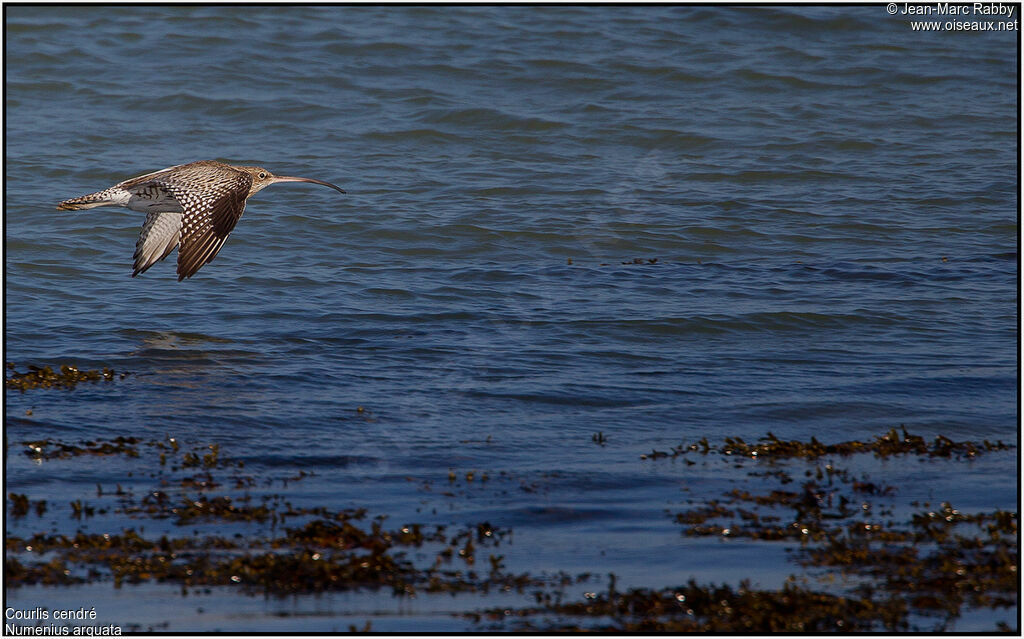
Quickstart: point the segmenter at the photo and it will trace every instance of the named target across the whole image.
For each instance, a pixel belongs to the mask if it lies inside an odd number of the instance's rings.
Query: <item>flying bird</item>
[[[135,246],[133,277],[144,272],[178,246],[177,272],[179,281],[191,277],[203,266],[213,260],[242,216],[247,199],[271,184],[283,182],[306,182],[324,185],[345,194],[343,189],[331,183],[309,178],[276,176],[261,167],[231,165],[213,161],[200,161],[171,167],[126,180],[104,190],[59,202],[57,210],[82,210],[105,206],[120,206],[148,214]]]

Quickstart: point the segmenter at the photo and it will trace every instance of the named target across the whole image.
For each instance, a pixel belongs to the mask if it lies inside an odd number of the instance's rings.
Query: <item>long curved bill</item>
[[[336,190],[342,193],[346,193],[346,191],[335,185],[327,182],[309,178],[282,176],[274,176],[271,181],[271,183],[286,182],[305,182],[323,185]]]

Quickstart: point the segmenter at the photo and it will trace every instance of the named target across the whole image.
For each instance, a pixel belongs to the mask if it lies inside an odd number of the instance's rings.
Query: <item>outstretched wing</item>
[[[182,213],[168,212],[149,212],[141,231],[135,248],[133,277],[144,272],[157,262],[165,258],[179,243],[182,220]]]
[[[159,208],[161,213],[169,213],[167,204],[175,203],[180,206],[180,217],[177,273],[179,281],[192,276],[204,265],[213,260],[242,215],[252,183],[252,176],[227,165],[210,161],[203,161],[174,167],[128,180],[116,186],[132,193],[134,198],[148,198],[154,204],[160,202],[159,206],[151,206],[150,211]],[[165,256],[169,250],[164,244],[164,252],[155,262]]]
[[[177,273],[179,281],[192,276],[204,265],[214,259],[242,215],[249,190],[247,186],[244,190],[238,189],[228,190],[211,200],[191,192],[178,194],[177,199],[182,203],[184,210],[178,259]]]

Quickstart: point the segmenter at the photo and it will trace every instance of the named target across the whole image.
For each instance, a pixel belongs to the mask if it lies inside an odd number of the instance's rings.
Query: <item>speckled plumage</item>
[[[172,167],[123,181],[105,190],[61,202],[57,208],[61,210],[79,210],[107,206],[121,206],[148,214],[135,249],[133,277],[140,274],[165,257],[177,246],[178,256],[177,272],[179,281],[192,276],[204,265],[214,259],[243,213],[247,199],[267,186],[276,182],[301,181],[325,185],[344,193],[342,189],[332,184],[308,178],[277,176],[260,167],[230,165],[214,161],[200,161]]]

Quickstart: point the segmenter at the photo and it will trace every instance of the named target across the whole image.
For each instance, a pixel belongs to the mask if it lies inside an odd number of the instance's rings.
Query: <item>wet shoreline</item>
[[[738,437],[684,443],[639,454],[642,464],[674,464],[680,474],[724,465],[749,478],[737,489],[690,493],[686,502],[665,511],[683,538],[719,539],[728,544],[785,545],[791,572],[780,589],[758,587],[743,579],[730,583],[688,580],[671,587],[622,586],[615,574],[599,569],[573,574],[553,565],[540,573],[522,569],[506,558],[508,543],[529,544],[529,537],[485,521],[461,521],[446,525],[393,521],[385,509],[296,506],[288,494],[316,475],[316,469],[253,470],[220,445],[124,435],[109,439],[61,440],[56,438],[8,440],[7,455],[19,455],[39,465],[60,464],[67,468],[106,459],[127,461],[133,481],[149,485],[145,490],[105,484],[59,499],[33,499],[13,489],[7,496],[6,587],[15,604],[24,588],[38,601],[54,590],[87,587],[102,600],[105,586],[120,596],[140,587],[176,587],[183,608],[197,597],[211,597],[215,611],[239,596],[299,600],[334,593],[391,597],[389,601],[442,601],[458,596],[457,608],[446,613],[453,627],[481,630],[676,632],[931,631],[954,629],[960,616],[989,610],[992,631],[1006,630],[1017,600],[1017,512],[1004,510],[963,512],[941,497],[926,502],[901,500],[902,486],[891,483],[883,467],[867,468],[894,458],[902,463],[949,464],[951,471],[980,457],[1015,454],[1015,448],[1000,442],[926,438],[895,428],[872,439],[834,442],[783,440],[769,433],[749,443]],[[459,501],[471,485],[507,481],[503,470],[450,470],[433,478],[408,478],[410,487]],[[131,628],[178,629],[179,619],[120,619]],[[350,624],[349,630],[388,628],[396,619],[365,610],[366,622]],[[67,521],[47,532],[32,523],[61,512]],[[605,445],[606,436],[596,433],[591,444]],[[341,619],[357,619],[361,613],[349,610]]]

